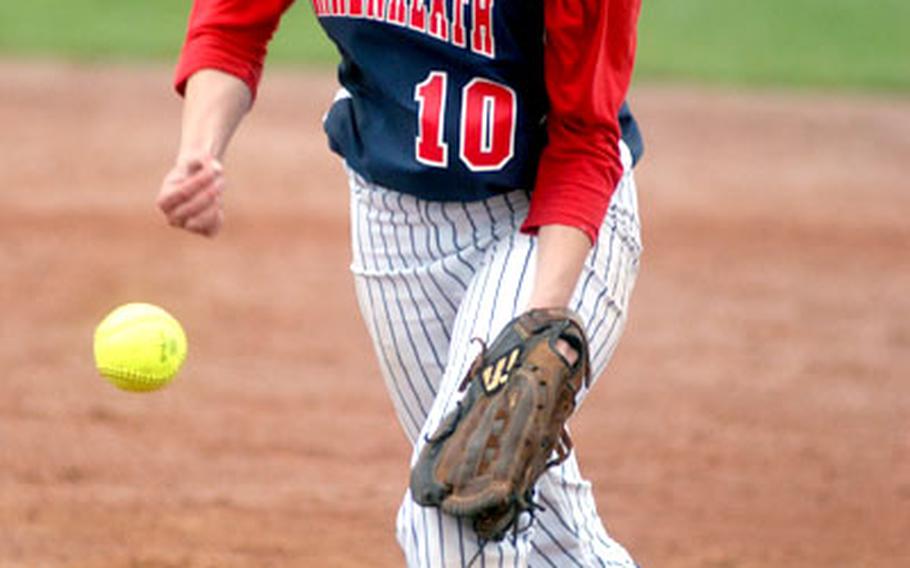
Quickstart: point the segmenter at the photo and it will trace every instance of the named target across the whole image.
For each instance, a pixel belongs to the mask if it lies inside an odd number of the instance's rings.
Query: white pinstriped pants
[[[425,435],[433,431],[458,398],[457,387],[479,348],[471,339],[492,340],[506,323],[524,310],[534,281],[536,239],[518,232],[528,209],[528,195],[521,190],[477,202],[433,203],[371,184],[350,172],[353,259],[352,266],[360,309],[374,342],[382,373],[402,427],[419,454]],[[634,567],[628,552],[608,536],[597,512],[590,483],[582,478],[573,452],[568,461],[545,472],[537,486],[537,499],[543,507],[529,531],[521,532],[515,542],[488,543],[481,549],[470,525],[435,508],[421,508],[406,493],[397,516],[397,536],[410,568],[479,566]],[[594,379],[604,372],[624,327],[630,295],[635,283],[641,249],[636,191],[628,148],[620,144],[626,172],[615,193],[596,245],[592,248],[570,305],[584,320],[589,338]]]

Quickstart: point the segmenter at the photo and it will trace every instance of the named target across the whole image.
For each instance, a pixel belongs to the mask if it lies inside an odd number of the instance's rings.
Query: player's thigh
[[[424,429],[425,434],[434,431],[442,417],[452,409],[461,395],[458,388],[471,363],[480,352],[482,344],[489,344],[506,324],[525,309],[529,295],[535,261],[536,239],[523,234],[516,229],[494,243],[487,249],[485,259],[469,286],[460,306],[454,323],[448,361],[438,395]]]
[[[468,224],[451,205],[432,203],[374,185],[350,173],[351,215],[352,271],[361,312],[372,339],[381,371],[403,427],[410,439],[416,437],[436,396],[445,367],[456,314],[480,260],[480,253],[474,249],[469,239],[459,239],[454,227]]]

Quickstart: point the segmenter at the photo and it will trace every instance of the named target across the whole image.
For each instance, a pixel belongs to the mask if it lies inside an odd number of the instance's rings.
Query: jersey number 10
[[[461,93],[461,107],[459,137],[459,157],[466,167],[475,172],[499,171],[514,157],[517,97],[515,91],[501,84],[483,78],[475,78],[465,85]],[[448,144],[444,139],[447,100],[448,74],[442,71],[432,71],[425,80],[415,86],[415,99],[418,104],[418,133],[415,143],[415,156],[420,163],[434,167],[445,168],[449,167]]]

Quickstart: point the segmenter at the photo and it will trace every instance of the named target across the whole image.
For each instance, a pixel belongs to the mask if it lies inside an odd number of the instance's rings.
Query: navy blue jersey
[[[316,0],[314,4],[320,22],[340,52],[339,80],[347,93],[334,103],[324,123],[332,148],[355,170],[371,182],[431,200],[476,200],[517,188],[533,189],[539,157],[546,142],[547,93],[544,81],[544,23],[542,2],[446,0],[431,0],[429,4],[399,0],[348,0]],[[639,128],[625,103],[619,113],[622,135],[637,161],[643,150]]]
[[[594,238],[622,170],[617,143],[622,136],[637,160],[642,152],[641,137],[628,107],[622,103],[630,81],[635,49],[639,0],[535,0],[530,4],[512,0],[313,0],[314,11],[342,57],[338,75],[347,95],[336,100],[325,121],[331,147],[345,158],[350,166],[371,182],[433,200],[475,200],[515,188],[534,190],[529,216],[522,228],[530,233],[543,224],[561,223],[576,226]],[[194,0],[187,36],[175,78],[176,88],[182,93],[189,77],[202,68],[217,68],[243,79],[255,97],[268,43],[291,0]]]

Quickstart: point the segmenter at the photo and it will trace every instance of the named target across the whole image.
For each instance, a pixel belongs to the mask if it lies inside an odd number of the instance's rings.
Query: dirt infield
[[[169,230],[152,207],[155,189],[175,150],[179,107],[167,88],[170,70],[104,68],[0,62],[0,362],[0,567],[68,567],[401,566],[393,532],[394,515],[406,478],[407,449],[383,390],[356,307],[348,271],[346,197],[342,170],[325,148],[318,121],[333,93],[332,75],[273,71],[227,162],[231,185],[226,232],[213,243]],[[649,146],[639,176],[647,248],[629,327],[614,362],[574,423],[583,468],[595,484],[607,526],[645,568],[905,567],[910,561],[910,100],[723,92],[649,87],[633,93]],[[133,299],[161,303],[183,320],[192,343],[187,368],[169,389],[147,396],[121,394],[94,374],[90,353],[92,326],[113,306]]]

